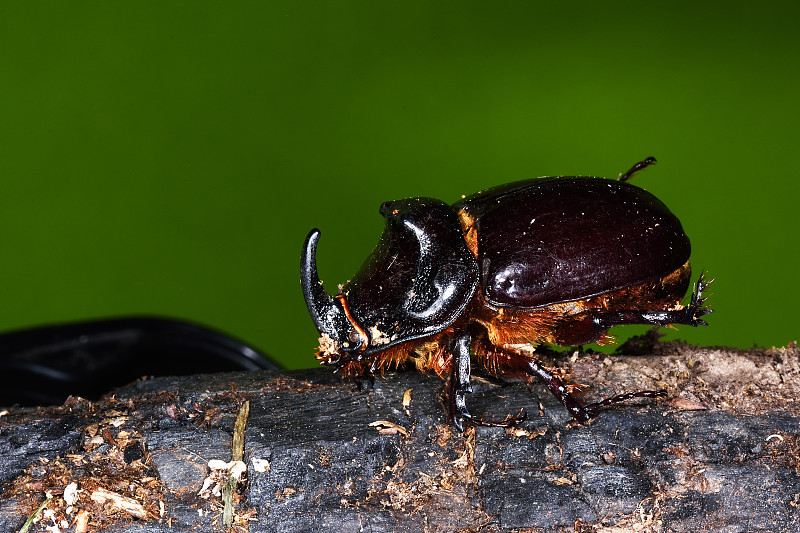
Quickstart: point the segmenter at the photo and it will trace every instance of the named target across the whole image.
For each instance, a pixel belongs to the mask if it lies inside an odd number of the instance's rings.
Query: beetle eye
[[[359,333],[355,328],[351,328],[348,333],[348,340],[354,343],[358,343],[361,339],[361,337]]]

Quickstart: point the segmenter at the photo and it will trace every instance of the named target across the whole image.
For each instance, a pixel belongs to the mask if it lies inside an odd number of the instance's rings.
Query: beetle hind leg
[[[615,326],[640,324],[661,326],[682,325],[689,325],[694,327],[709,325],[700,317],[714,312],[706,304],[706,298],[703,293],[712,281],[706,281],[702,273],[687,304],[679,309],[639,309],[619,308],[605,311],[595,310],[588,310],[577,317],[568,319],[559,327],[554,340],[556,344],[563,346],[576,346],[601,341],[609,329]]]

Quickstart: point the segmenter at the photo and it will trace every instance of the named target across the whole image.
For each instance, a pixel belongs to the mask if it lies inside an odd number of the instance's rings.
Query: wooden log
[[[555,361],[570,369],[573,380],[592,385],[583,395],[585,401],[624,390],[667,388],[666,400],[642,400],[607,410],[585,426],[572,423],[565,409],[539,384],[476,377],[468,405],[474,414],[500,418],[523,407],[529,418],[515,429],[477,427],[460,434],[447,421],[441,397],[445,385],[438,378],[409,371],[387,373],[366,390],[334,377],[327,369],[216,374],[142,380],[95,403],[73,398],[57,408],[10,408],[0,418],[0,531],[17,531],[47,497],[51,497],[30,532],[56,525],[63,531],[159,532],[164,531],[224,531],[221,491],[237,467],[231,460],[232,436],[239,407],[249,400],[244,449],[245,474],[236,485],[232,531],[505,531],[523,529],[539,531],[797,531],[800,527],[800,359],[797,346],[765,350],[694,347],[645,339],[623,346],[624,351],[646,355],[563,354]]]

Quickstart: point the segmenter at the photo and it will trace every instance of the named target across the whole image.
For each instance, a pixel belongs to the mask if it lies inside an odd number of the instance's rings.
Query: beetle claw
[[[714,280],[712,279],[707,281],[705,278],[705,272],[701,272],[692,294],[690,298],[690,302],[686,309],[690,314],[690,325],[695,326],[708,326],[707,322],[698,317],[712,313],[714,310],[705,305],[709,295],[703,295],[703,293]]]

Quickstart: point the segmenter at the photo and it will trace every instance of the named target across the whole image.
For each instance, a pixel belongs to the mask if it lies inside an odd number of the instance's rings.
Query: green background
[[[796,8],[787,3],[605,2],[404,3],[324,2],[76,2],[4,3],[0,11],[0,248],[0,330],[95,317],[147,313],[191,319],[239,336],[292,368],[313,366],[317,336],[298,288],[299,251],[309,228],[320,227],[319,270],[330,291],[354,273],[376,242],[384,224],[376,211],[383,200],[427,195],[450,201],[488,186],[535,176],[566,174],[615,176],[648,155],[660,163],[636,176],[634,183],[655,193],[680,217],[692,241],[695,276],[704,267],[714,279],[710,328],[682,327],[670,336],[702,344],[781,345],[798,338],[797,214],[800,45]]]

